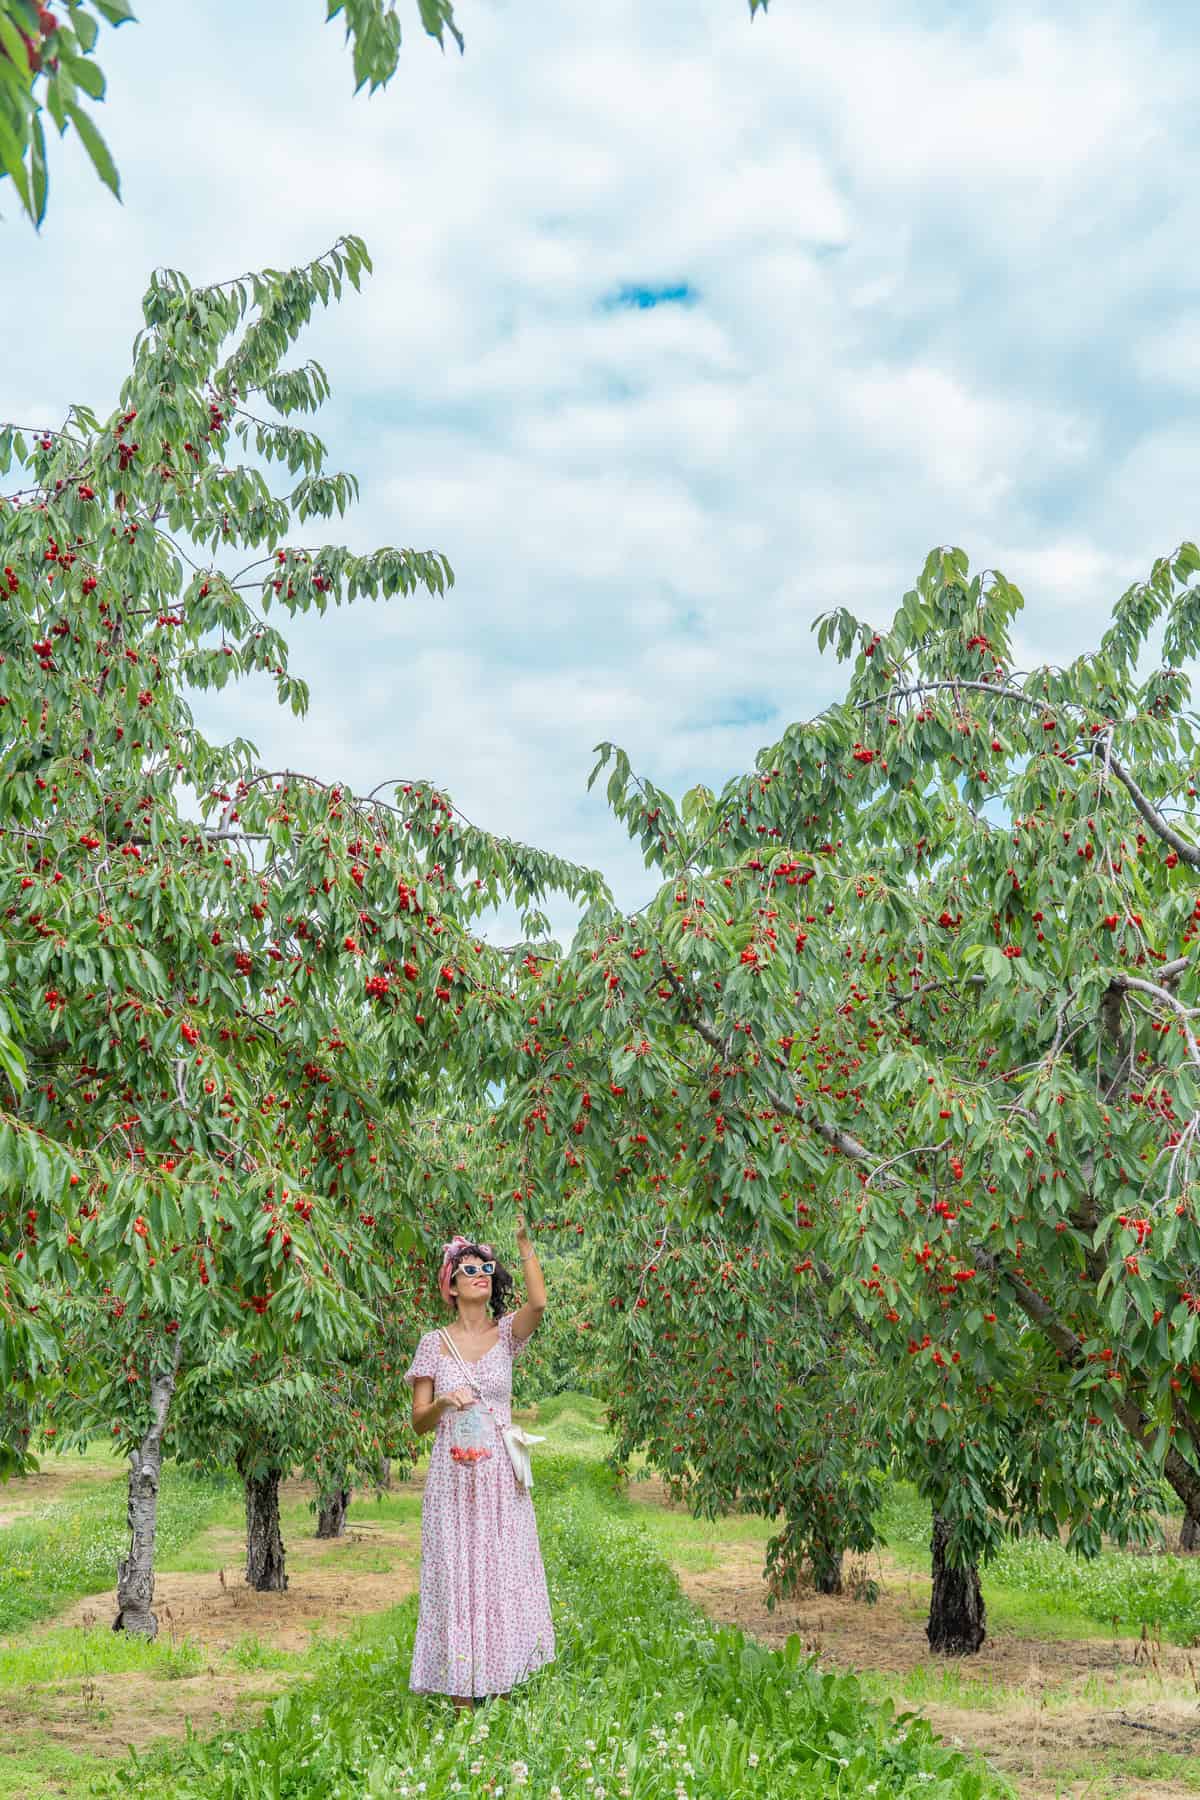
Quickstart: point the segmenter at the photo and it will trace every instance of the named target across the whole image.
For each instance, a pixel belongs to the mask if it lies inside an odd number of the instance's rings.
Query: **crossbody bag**
[[[528,1433],[519,1424],[500,1425],[493,1408],[484,1399],[466,1364],[446,1330],[442,1329],[439,1334],[462,1371],[468,1385],[491,1416],[503,1441],[518,1483],[527,1489],[531,1489],[533,1484],[531,1445],[545,1441],[544,1437]]]

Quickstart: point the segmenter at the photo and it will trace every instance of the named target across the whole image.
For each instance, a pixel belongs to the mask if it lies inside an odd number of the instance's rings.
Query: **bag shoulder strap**
[[[481,1403],[489,1413],[493,1413],[491,1406],[484,1400],[480,1391],[470,1372],[469,1366],[465,1363],[445,1328],[439,1328],[439,1336],[444,1339],[451,1353],[466,1377],[468,1384],[479,1397]]]

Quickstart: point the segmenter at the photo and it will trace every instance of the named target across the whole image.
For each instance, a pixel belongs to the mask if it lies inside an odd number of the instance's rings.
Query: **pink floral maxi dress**
[[[495,1421],[477,1401],[492,1455],[474,1462],[453,1461],[450,1452],[454,1413],[445,1414],[435,1429],[423,1499],[419,1614],[409,1686],[412,1692],[474,1697],[507,1692],[556,1655],[554,1632],[532,1498],[518,1482],[498,1427],[511,1421],[511,1363],[527,1346],[513,1338],[511,1314],[500,1318],[498,1342],[468,1369],[473,1383],[496,1415]],[[423,1336],[404,1379],[433,1378],[435,1399],[465,1384],[464,1376],[434,1330]]]

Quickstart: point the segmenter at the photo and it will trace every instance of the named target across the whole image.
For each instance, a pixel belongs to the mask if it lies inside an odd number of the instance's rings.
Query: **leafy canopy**
[[[322,440],[296,418],[317,410],[329,387],[320,365],[285,362],[314,309],[358,285],[370,263],[360,239],[347,238],[309,265],[197,288],[175,270],[154,275],[120,404],[103,419],[77,405],[59,428],[0,426],[0,559],[0,1064],[0,1380],[44,1399],[65,1341],[117,1344],[127,1319],[142,1327],[133,1363],[142,1381],[166,1352],[192,1367],[226,1331],[261,1351],[336,1354],[372,1321],[371,1304],[387,1284],[387,1249],[419,1238],[421,1201],[412,1133],[452,1096],[467,1106],[502,1078],[523,949],[497,950],[476,935],[481,916],[500,899],[514,903],[537,935],[545,896],[561,890],[590,902],[605,891],[594,874],[468,825],[441,791],[422,779],[382,780],[370,795],[290,770],[266,770],[250,742],[212,743],[196,723],[188,696],[258,674],[298,713],[307,701],[274,618],[366,598],[445,597],[453,575],[437,552],[388,546],[361,554],[306,530],[344,512],[357,491],[354,475],[329,468]]]
[[[1051,1389],[1084,1428],[1126,1433],[1200,1515],[1200,964],[1200,815],[1196,811],[1199,729],[1183,667],[1200,650],[1200,551],[1185,543],[1120,598],[1100,645],[1062,668],[1017,669],[1011,642],[1025,598],[998,572],[972,573],[961,549],[936,549],[889,623],[876,627],[841,610],[818,622],[818,637],[853,666],[843,700],[815,719],[794,724],[718,796],[697,788],[680,802],[636,776],[619,748],[599,747],[610,802],[661,879],[657,894],[632,917],[597,903],[564,963],[540,979],[537,1031],[527,1033],[505,1101],[526,1141],[531,1184],[584,1180],[600,1195],[655,1197],[685,1228],[763,1230],[899,1368],[930,1449],[964,1438],[979,1391],[1001,1384],[1034,1333],[1056,1369]],[[1069,1487],[1059,1482],[1050,1506],[1069,1516]]]

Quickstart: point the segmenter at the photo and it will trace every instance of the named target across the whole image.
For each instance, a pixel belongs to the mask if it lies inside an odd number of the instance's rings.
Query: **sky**
[[[837,695],[843,672],[817,651],[811,621],[834,604],[884,624],[935,543],[953,543],[1017,583],[1028,603],[1017,637],[1025,666],[1093,645],[1117,596],[1181,539],[1199,536],[1200,306],[1195,250],[1200,212],[1200,24],[1184,5],[985,4],[983,0],[843,0],[837,8],[780,0],[751,23],[743,0],[459,0],[465,55],[427,41],[407,0],[400,70],[385,91],[354,97],[350,59],[320,0],[141,0],[142,21],[103,38],[109,100],[97,113],[122,173],[123,205],[109,199],[70,140],[53,147],[50,214],[39,238],[13,214],[0,225],[1,417],[51,425],[75,399],[106,410],[117,398],[150,269],[177,266],[198,282],[310,258],[349,230],[367,240],[376,273],[301,342],[328,370],[334,394],[318,424],[335,464],[359,473],[363,498],[339,534],[359,550],[389,542],[445,552],[458,578],[448,597],[367,604],[283,627],[313,703],[299,722],[250,683],[196,706],[212,732],[250,736],[268,761],[370,789],[389,777],[436,780],[477,823],[602,869],[622,905],[641,906],[656,885],[587,778],[599,740],[621,743],[639,770],[674,793],[751,768],[757,749]]]

